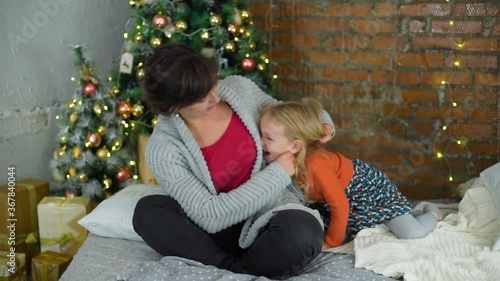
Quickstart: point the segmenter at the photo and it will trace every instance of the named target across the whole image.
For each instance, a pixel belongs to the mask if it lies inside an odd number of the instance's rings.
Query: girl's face
[[[279,123],[273,118],[268,114],[264,114],[261,118],[259,126],[260,126],[261,140],[262,145],[263,149],[263,158],[266,163],[270,163],[277,159],[279,155],[289,151],[296,154],[294,147],[294,142],[288,139],[285,135],[285,126]]]
[[[200,101],[196,103],[182,108],[177,111],[180,115],[184,118],[200,117],[212,114],[220,101],[218,94],[217,84],[209,92],[205,98]]]

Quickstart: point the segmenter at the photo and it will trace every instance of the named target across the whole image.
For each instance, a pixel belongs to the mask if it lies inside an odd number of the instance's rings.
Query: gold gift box
[[[87,230],[77,223],[78,221],[89,213],[91,209],[91,202],[89,197],[75,197],[71,198],[61,197],[44,197],[38,205],[38,216],[40,227],[41,252],[49,251],[65,253],[74,256],[86,238],[87,234]]]
[[[27,281],[26,262],[26,256],[24,253],[20,253],[0,251],[0,281]]]
[[[31,268],[31,281],[57,281],[68,267],[72,259],[72,256],[67,254],[50,251],[46,251],[33,258]]]
[[[37,205],[44,197],[49,195],[49,181],[38,179],[23,179],[15,182],[14,211],[13,213],[14,217],[10,215],[12,210],[7,209],[10,189],[8,185],[0,186],[0,202],[5,202],[5,207],[0,208],[0,221],[4,222],[8,225],[15,224],[15,235],[11,236],[11,229],[7,227],[0,227],[0,251],[5,251],[10,252],[13,246],[14,252],[26,254],[26,265],[29,269],[31,259],[40,253],[40,245],[38,237],[38,228]],[[11,220],[13,218],[16,220]]]

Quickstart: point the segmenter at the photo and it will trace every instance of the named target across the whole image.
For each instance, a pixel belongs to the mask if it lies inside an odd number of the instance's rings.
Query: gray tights
[[[387,222],[384,224],[389,227],[393,234],[400,239],[415,239],[424,237],[432,231],[436,226],[437,222],[436,215],[440,216],[440,212],[438,208],[433,204],[429,204],[424,207],[424,213],[418,216],[414,216],[411,214],[406,214],[398,216]]]

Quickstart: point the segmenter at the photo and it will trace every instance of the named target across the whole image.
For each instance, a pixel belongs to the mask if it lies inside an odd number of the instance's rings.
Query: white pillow
[[[132,219],[135,207],[140,198],[153,194],[164,194],[161,186],[153,185],[138,184],[128,186],[118,192],[109,198],[103,201],[89,214],[78,221],[78,223],[92,233],[101,236],[115,238],[120,238],[138,241],[143,241],[141,237],[134,231],[132,224]]]
[[[497,216],[500,222],[500,163],[497,163],[480,173],[480,177],[484,180],[490,191],[492,195],[493,200],[497,210]],[[500,232],[497,236],[496,242],[493,247],[494,250],[500,250]]]

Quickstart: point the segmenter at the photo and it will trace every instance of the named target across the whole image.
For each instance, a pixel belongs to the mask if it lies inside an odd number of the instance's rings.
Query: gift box
[[[23,253],[0,251],[0,281],[27,281],[26,262],[26,255]]]
[[[40,249],[38,228],[37,205],[44,197],[49,195],[49,182],[45,180],[35,179],[25,179],[16,181],[14,190],[9,190],[9,185],[4,185],[0,187],[0,202],[5,202],[5,207],[0,208],[0,221],[5,222],[8,227],[0,227],[0,251],[5,251],[10,252],[13,247],[13,252],[26,254],[26,265],[29,269],[30,263],[32,258],[40,253]],[[14,193],[13,201],[9,201],[10,196]],[[11,207],[8,203],[16,203]],[[8,204],[12,209],[7,208]]]
[[[41,252],[49,251],[65,253],[73,256],[78,250],[83,243],[87,235],[87,230],[77,223],[77,222],[91,211],[91,202],[89,197],[75,197],[71,198],[61,197],[44,197],[38,205],[38,218],[40,226],[40,230]]]
[[[141,180],[142,183],[147,184],[151,184],[156,185],[158,184],[151,171],[146,161],[145,160],[145,149],[148,141],[150,137],[151,136],[147,134],[143,134],[138,136],[138,153],[139,159],[138,161],[139,173]]]
[[[31,281],[57,281],[68,267],[72,259],[72,256],[67,254],[50,251],[46,251],[33,258],[32,262],[31,273]]]

